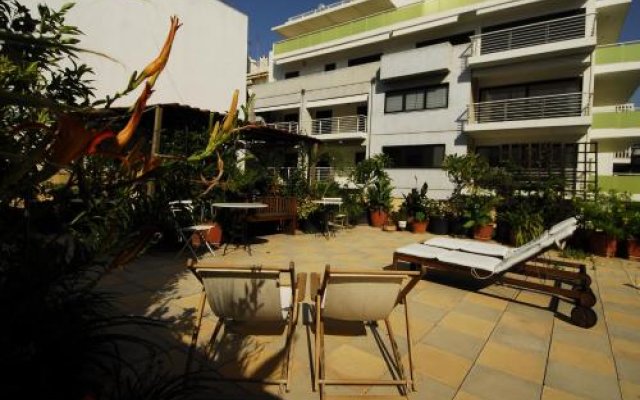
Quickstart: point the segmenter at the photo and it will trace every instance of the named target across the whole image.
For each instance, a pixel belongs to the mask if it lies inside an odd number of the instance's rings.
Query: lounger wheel
[[[579,295],[578,304],[583,307],[589,308],[593,307],[596,303],[597,302],[596,297],[594,293],[591,289],[588,289]]]
[[[577,326],[584,328],[590,328],[594,326],[597,322],[597,314],[590,308],[577,305],[573,308],[571,312],[571,322]]]

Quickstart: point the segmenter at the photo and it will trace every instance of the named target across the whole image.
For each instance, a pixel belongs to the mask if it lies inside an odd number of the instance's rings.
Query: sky
[[[272,27],[282,24],[290,17],[313,9],[324,1],[318,0],[226,0],[224,1],[249,16],[249,53],[254,58],[268,54],[274,42],[280,40],[279,34],[271,31]],[[640,0],[633,0],[625,25],[621,34],[620,42],[640,40]],[[640,105],[640,89],[634,96],[635,103]],[[337,0],[326,0],[323,4],[331,4]]]

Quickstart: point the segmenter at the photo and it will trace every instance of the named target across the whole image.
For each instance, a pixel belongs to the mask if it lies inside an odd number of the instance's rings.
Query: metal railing
[[[265,126],[275,129],[288,132],[291,133],[296,133],[296,134],[300,133],[300,127],[298,122],[277,122],[275,123],[266,123]]]
[[[470,123],[478,123],[499,122],[542,119],[568,117],[576,117],[589,115],[589,94],[577,93],[567,93],[569,94],[552,95],[473,103],[470,108]]]
[[[336,117],[332,118],[317,119],[311,120],[311,133],[314,135],[345,133],[367,133],[367,115],[355,115],[353,116]]]
[[[326,5],[320,4],[316,9],[299,14],[288,18],[287,22],[289,23],[298,20],[329,10],[333,8],[336,8],[346,4],[350,3],[355,0],[343,0],[337,2]]]
[[[310,177],[306,169],[302,169],[297,167],[271,167],[267,169],[273,176],[277,176],[283,184],[287,184],[302,171],[303,178],[307,179],[311,177],[316,181],[323,182],[334,181],[341,178],[347,179],[350,175],[354,168],[319,167],[310,168]]]
[[[542,22],[529,24],[520,26],[472,36],[472,56],[482,55],[545,44],[581,38],[589,37],[595,35],[595,29],[587,30],[590,20],[587,18],[594,18],[594,14],[585,14],[576,16],[555,19]]]
[[[632,153],[632,148],[637,145],[636,143],[636,145],[632,145],[625,149],[621,151],[615,152],[614,158],[617,159],[624,159],[628,161],[630,161]]]
[[[314,167],[311,172],[313,177],[316,181],[321,182],[336,181],[336,178],[345,178],[349,176],[353,170],[353,168],[346,168],[324,167]]]

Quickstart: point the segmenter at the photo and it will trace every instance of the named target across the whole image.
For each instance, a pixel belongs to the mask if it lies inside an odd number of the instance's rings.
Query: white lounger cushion
[[[415,243],[417,244],[413,244],[405,246],[396,250],[396,252],[401,253],[407,255],[414,256],[427,259],[437,259],[439,255],[449,252],[449,250],[443,248],[437,247],[427,246],[423,244]]]
[[[446,263],[463,266],[471,268],[477,268],[492,272],[494,272],[495,267],[503,261],[499,258],[465,252],[445,249],[422,244],[413,244],[397,249],[396,252],[403,254],[414,256],[426,259],[437,260]]]
[[[439,237],[424,242],[425,245],[439,247],[451,250],[461,250],[466,252],[490,256],[500,257],[503,258],[509,255],[513,250],[512,248],[498,244],[486,243],[476,241]]]
[[[439,261],[451,264],[463,266],[471,268],[480,269],[491,272],[497,272],[496,268],[504,261],[499,258],[465,252],[459,251],[450,251],[445,254],[440,255],[438,258]]]
[[[578,222],[576,218],[572,217],[571,217],[557,224],[556,224],[549,229],[549,234],[553,235],[568,228],[571,229],[572,227],[574,231],[577,226]]]

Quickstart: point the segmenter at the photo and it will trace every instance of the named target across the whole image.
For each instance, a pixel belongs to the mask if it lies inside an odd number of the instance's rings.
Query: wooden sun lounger
[[[414,244],[395,250],[393,257],[393,265],[397,269],[400,262],[419,264],[424,268],[424,272],[437,271],[470,275],[477,279],[490,279],[495,282],[557,296],[574,303],[570,318],[574,324],[587,328],[594,326],[597,321],[597,315],[592,309],[596,302],[596,296],[590,287],[591,281],[584,264],[559,260],[550,260],[541,257],[550,247],[571,236],[577,227],[574,218],[556,225],[537,239],[523,246],[513,249],[503,246],[456,239],[439,239],[428,241],[423,244]]]

